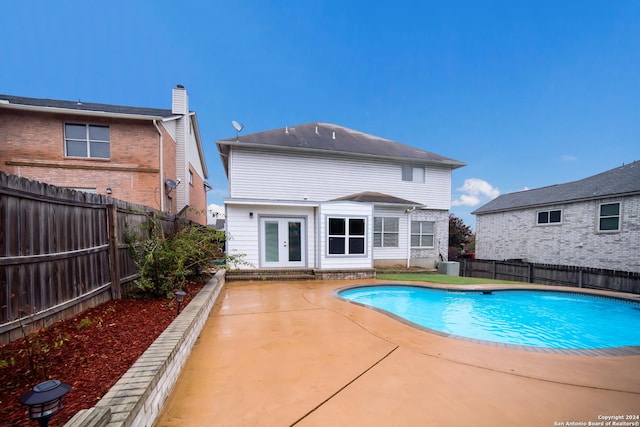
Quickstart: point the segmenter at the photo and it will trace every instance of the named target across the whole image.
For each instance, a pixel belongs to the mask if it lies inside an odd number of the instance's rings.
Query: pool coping
[[[339,293],[346,290],[369,287],[396,286],[423,288],[445,291],[476,293],[508,291],[529,291],[550,292],[583,295],[618,300],[640,304],[640,295],[620,293],[616,292],[585,289],[576,290],[576,288],[566,289],[541,285],[525,286],[493,285],[460,285],[456,286],[410,282],[406,283],[383,283],[354,285],[337,288],[331,294],[342,301],[370,309],[385,315],[406,325],[425,332],[444,337],[472,343],[531,352],[557,354],[587,356],[633,356],[640,355],[640,346],[629,346],[605,348],[583,349],[561,349],[511,344],[473,338],[443,332],[417,324],[388,311],[366,304],[354,301],[341,297]]]

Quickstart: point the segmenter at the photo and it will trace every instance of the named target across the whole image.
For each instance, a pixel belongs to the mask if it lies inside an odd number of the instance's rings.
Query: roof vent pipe
[[[315,129],[315,133],[318,134],[318,126],[316,126]]]
[[[288,130],[288,126],[286,126],[285,129],[285,133],[288,134],[289,133]]]
[[[336,139],[335,132],[334,130],[332,134],[332,139],[335,140]]]

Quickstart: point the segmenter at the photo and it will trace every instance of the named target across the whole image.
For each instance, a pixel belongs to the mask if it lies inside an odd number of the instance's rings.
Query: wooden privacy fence
[[[508,280],[559,286],[568,286],[626,292],[640,294],[640,273],[593,268],[573,266],[528,263],[523,261],[509,260],[504,261],[484,260],[466,260],[461,260],[461,276],[503,280]]]
[[[174,234],[179,226],[176,217],[163,214],[146,207],[135,205],[105,196],[76,191],[57,187],[0,172],[0,343],[7,342],[22,335],[21,328],[46,325],[113,298],[120,298],[123,287],[138,277],[137,266],[129,254],[126,239],[127,234],[139,233],[150,218],[157,220],[168,235]]]

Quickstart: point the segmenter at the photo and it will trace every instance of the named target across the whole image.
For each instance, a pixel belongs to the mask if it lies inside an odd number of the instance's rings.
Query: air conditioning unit
[[[438,273],[454,276],[459,276],[460,266],[459,262],[440,262],[438,266]]]

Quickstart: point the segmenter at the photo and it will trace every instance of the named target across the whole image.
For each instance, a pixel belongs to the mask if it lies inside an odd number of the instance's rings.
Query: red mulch
[[[22,339],[0,346],[0,426],[34,426],[38,423],[28,418],[27,407],[19,403],[20,397],[38,383],[50,379],[57,379],[72,385],[71,391],[64,397],[62,410],[51,418],[50,426],[63,426],[77,411],[94,406],[176,317],[177,307],[175,300],[126,297],[120,300],[113,300],[87,310],[70,319],[58,322],[29,336],[35,357],[32,371],[27,352],[29,345]],[[197,294],[208,278],[204,277],[201,282],[189,284],[184,288],[187,293],[182,308]]]

